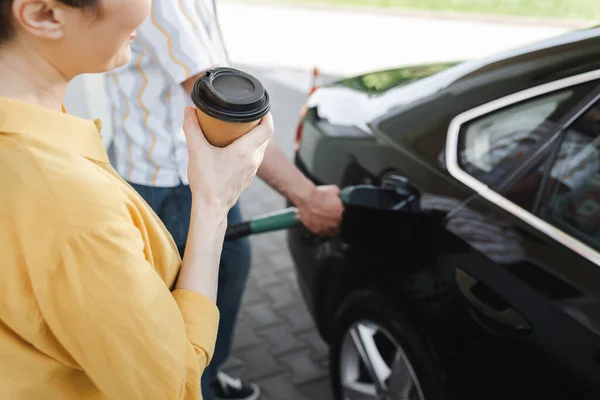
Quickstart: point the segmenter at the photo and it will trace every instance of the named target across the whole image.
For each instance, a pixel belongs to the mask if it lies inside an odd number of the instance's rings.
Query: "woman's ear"
[[[22,30],[36,37],[53,40],[60,39],[64,36],[64,30],[66,14],[66,9],[64,5],[55,0],[14,0],[12,6],[13,16],[17,31]]]

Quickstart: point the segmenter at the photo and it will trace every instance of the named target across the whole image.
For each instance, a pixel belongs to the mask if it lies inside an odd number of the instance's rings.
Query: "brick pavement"
[[[328,400],[332,399],[328,375],[327,356],[327,347],[318,334],[299,291],[291,258],[288,251],[284,232],[260,235],[252,238],[253,265],[244,298],[233,346],[232,356],[223,369],[231,374],[258,383],[262,390],[261,399],[270,400]],[[249,217],[284,207],[284,200],[259,180],[255,180],[242,197],[242,206],[245,216]]]

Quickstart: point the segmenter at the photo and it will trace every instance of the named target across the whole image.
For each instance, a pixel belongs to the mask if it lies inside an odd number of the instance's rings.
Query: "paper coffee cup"
[[[208,70],[195,82],[192,92],[192,100],[197,108],[196,113],[203,132],[209,143],[216,147],[225,147],[257,126],[270,109],[270,99],[268,93],[260,81],[248,73],[230,67],[219,67]]]

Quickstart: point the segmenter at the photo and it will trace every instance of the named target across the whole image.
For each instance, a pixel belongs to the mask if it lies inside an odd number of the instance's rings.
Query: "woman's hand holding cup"
[[[259,125],[226,147],[220,148],[213,146],[208,142],[203,133],[197,118],[196,111],[192,106],[185,109],[184,131],[187,139],[189,156],[188,175],[189,183],[192,194],[194,207],[201,207],[225,215],[237,201],[242,192],[255,176],[274,131],[273,121],[270,113],[264,116]]]

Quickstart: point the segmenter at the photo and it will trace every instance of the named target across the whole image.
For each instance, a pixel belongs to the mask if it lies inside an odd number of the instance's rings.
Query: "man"
[[[187,147],[182,128],[184,107],[191,104],[190,95],[193,84],[204,71],[213,66],[229,64],[219,28],[213,0],[154,0],[151,15],[138,31],[138,36],[132,45],[132,62],[107,78],[108,91],[114,113],[116,164],[117,170],[147,201],[162,219],[173,237],[182,254],[185,248],[190,213],[191,195],[187,182]],[[259,387],[227,376],[217,370],[229,355],[233,331],[250,265],[250,248],[248,239],[225,243],[221,261],[217,304],[221,314],[218,336],[213,360],[203,376],[202,388],[204,399],[257,399]],[[343,207],[339,197],[339,188],[332,186],[316,187],[288,160],[273,142],[267,150],[258,176],[298,206],[301,222],[315,234],[333,234],[337,230]],[[242,220],[237,204],[228,215],[228,224],[234,224]]]

